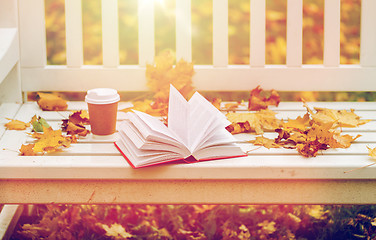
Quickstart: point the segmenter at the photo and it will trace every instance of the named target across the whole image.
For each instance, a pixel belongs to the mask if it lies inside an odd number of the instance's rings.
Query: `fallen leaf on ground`
[[[104,224],[103,223],[102,227],[106,232],[105,236],[112,237],[115,239],[125,239],[132,238],[132,234],[128,233],[121,224],[115,223],[110,226],[110,227]]]
[[[62,98],[54,94],[38,92],[38,98],[37,102],[39,106],[42,110],[51,111],[63,111],[67,109],[67,101]]]
[[[270,105],[278,106],[280,102],[280,97],[276,90],[271,90],[270,95],[269,97],[265,97],[260,95],[262,90],[259,85],[256,88],[251,91],[249,100],[248,109],[251,111],[255,111],[268,108],[269,104]]]
[[[11,121],[7,123],[4,126],[9,130],[24,130],[28,127],[31,125],[28,123],[23,122],[19,120],[11,119],[6,118]]]

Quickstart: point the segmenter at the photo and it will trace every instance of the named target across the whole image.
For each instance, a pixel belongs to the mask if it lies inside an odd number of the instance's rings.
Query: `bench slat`
[[[0,179],[116,179],[136,180],[147,179],[151,180],[168,179],[288,179],[376,179],[376,166],[372,166],[347,173],[343,173],[373,163],[373,162],[367,155],[345,155],[341,156],[329,155],[319,155],[314,158],[306,158],[296,155],[259,155],[255,154],[247,157],[209,161],[190,164],[182,163],[166,164],[155,167],[151,167],[138,169],[132,169],[122,156],[47,156],[13,156],[11,161],[6,161],[6,156],[0,156]]]

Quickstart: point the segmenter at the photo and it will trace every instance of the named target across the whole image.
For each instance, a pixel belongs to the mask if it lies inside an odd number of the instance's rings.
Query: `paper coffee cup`
[[[87,102],[91,128],[91,132],[96,135],[108,135],[113,134],[116,130],[116,125],[118,102],[120,101],[120,97],[115,89],[105,88],[95,88],[87,91],[87,95],[85,97],[85,101]]]

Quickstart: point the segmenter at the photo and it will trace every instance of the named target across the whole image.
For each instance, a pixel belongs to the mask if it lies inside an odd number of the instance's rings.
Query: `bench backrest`
[[[303,0],[287,0],[287,53],[285,65],[265,65],[265,0],[250,0],[250,65],[228,65],[228,0],[213,0],[213,65],[195,65],[194,86],[200,90],[248,90],[260,85],[265,89],[275,89],[281,91],[376,91],[376,6],[376,0],[361,0],[361,45],[359,65],[340,65],[340,0],[325,0],[324,29],[324,52],[322,65],[302,65],[302,26],[303,22],[302,5]],[[6,5],[18,4],[17,28],[19,29],[20,49],[20,67],[22,86],[21,91],[83,91],[95,87],[111,87],[123,91],[138,91],[147,90],[145,75],[145,64],[153,62],[155,51],[154,28],[154,6],[150,0],[138,0],[138,25],[139,65],[119,65],[118,0],[102,0],[103,66],[83,66],[82,15],[82,0],[65,0],[66,32],[66,54],[67,64],[63,66],[46,65],[46,37],[44,0],[6,0]],[[176,0],[176,58],[192,61],[191,0]]]

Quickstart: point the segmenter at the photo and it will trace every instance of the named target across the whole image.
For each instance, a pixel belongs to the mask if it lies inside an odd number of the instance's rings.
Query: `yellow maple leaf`
[[[63,147],[69,147],[72,141],[71,138],[62,136],[62,132],[59,128],[59,130],[54,130],[50,127],[51,128],[47,128],[43,126],[43,133],[33,133],[32,135],[33,137],[38,139],[35,143],[33,149],[34,153],[38,153],[51,152],[61,151],[62,146]]]
[[[279,144],[275,143],[274,139],[272,139],[266,138],[262,136],[260,137],[256,137],[256,139],[254,140],[252,140],[249,142],[255,144],[253,145],[263,146],[269,149],[272,148],[279,148],[280,146]]]
[[[67,101],[62,98],[56,95],[48,93],[44,93],[38,92],[38,97],[39,99],[37,101],[38,104],[42,110],[51,111],[63,111],[67,109]]]
[[[31,125],[29,124],[31,123],[26,123],[19,120],[11,119],[6,118],[11,121],[7,123],[4,126],[9,130],[24,130]]]
[[[333,124],[333,128],[338,127],[351,127],[349,128],[357,127],[366,123],[370,121],[371,120],[362,120],[359,116],[355,114],[353,108],[349,111],[343,110],[337,110],[325,108],[314,108],[317,112],[313,112],[304,101],[304,106],[308,109],[306,110],[310,113],[312,120],[318,124],[326,124],[330,123]]]
[[[282,122],[278,119],[275,116],[276,113],[271,110],[267,109],[263,110],[262,110],[252,113],[247,113],[231,112],[226,114],[227,119],[234,124],[248,122],[248,123],[250,127],[249,131],[255,131],[257,135],[258,134],[263,134],[264,130],[269,131],[273,131],[278,128],[279,128]]]
[[[283,124],[284,128],[292,128],[302,130],[306,130],[306,128],[310,126],[310,120],[311,120],[308,113],[306,113],[303,117],[299,116],[295,119],[288,119],[288,121]]]

